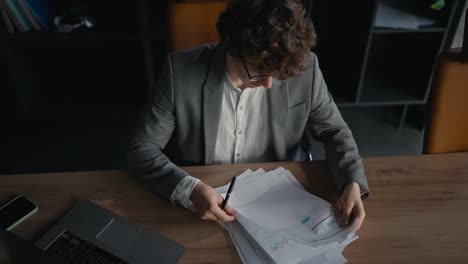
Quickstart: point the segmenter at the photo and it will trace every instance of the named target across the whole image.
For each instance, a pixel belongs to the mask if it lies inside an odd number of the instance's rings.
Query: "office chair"
[[[428,119],[424,144],[424,154],[456,152],[468,151],[468,49],[468,9],[466,11],[464,35],[462,48],[442,53],[439,58],[436,68],[436,74],[433,82],[430,114]]]
[[[219,16],[226,6],[228,1],[177,1],[173,0],[169,2],[169,52],[172,52],[192,47],[200,44],[212,42],[218,42],[219,38],[216,27],[216,23]]]

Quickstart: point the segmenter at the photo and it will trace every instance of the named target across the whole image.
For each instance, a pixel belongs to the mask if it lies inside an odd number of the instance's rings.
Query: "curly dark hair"
[[[222,42],[232,56],[243,57],[249,64],[253,65],[259,70],[280,79],[285,79],[297,76],[308,67],[305,59],[310,51],[316,44],[316,34],[311,20],[305,17],[305,12],[302,4],[294,0],[233,0],[228,3],[226,10],[220,16],[217,23],[217,29]]]

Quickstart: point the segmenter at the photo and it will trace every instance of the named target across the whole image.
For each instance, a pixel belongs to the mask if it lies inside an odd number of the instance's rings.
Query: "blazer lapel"
[[[204,132],[205,154],[205,164],[212,164],[214,157],[214,151],[219,123],[223,91],[223,80],[225,72],[225,49],[222,44],[218,44],[211,63],[206,80],[203,86],[203,126]]]
[[[289,94],[287,82],[283,82],[277,79],[273,79],[272,88],[268,90],[268,96],[269,108],[271,120],[271,127],[273,135],[273,146],[275,155],[277,159],[281,161],[286,159],[287,155],[286,154],[285,137],[284,133],[289,106]]]

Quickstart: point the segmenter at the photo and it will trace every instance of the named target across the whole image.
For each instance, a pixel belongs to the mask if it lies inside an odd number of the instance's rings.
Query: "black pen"
[[[233,177],[233,178],[228,189],[228,193],[227,191],[226,196],[222,204],[221,209],[224,210],[230,197],[234,187],[236,181],[236,177]]]

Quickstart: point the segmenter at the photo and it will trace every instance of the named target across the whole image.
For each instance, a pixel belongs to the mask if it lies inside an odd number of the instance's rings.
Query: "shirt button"
[[[240,109],[238,110],[243,110],[243,106],[242,106],[238,108]]]
[[[242,131],[238,131],[238,134],[242,134]]]
[[[240,153],[237,153],[236,156],[239,157],[240,157]]]

